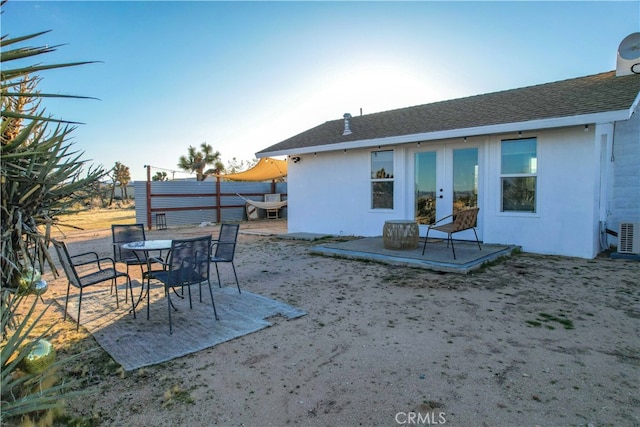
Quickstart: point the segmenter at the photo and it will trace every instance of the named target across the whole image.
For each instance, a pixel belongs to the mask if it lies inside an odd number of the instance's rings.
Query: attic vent
[[[618,240],[618,253],[640,254],[640,223],[621,222],[619,227]]]
[[[350,121],[352,116],[348,113],[346,113],[343,115],[344,119],[344,128],[343,135],[349,135],[353,132],[350,129]]]

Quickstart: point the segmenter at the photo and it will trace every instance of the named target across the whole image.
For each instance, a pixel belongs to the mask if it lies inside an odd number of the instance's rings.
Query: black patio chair
[[[64,313],[64,320],[66,320],[69,295],[71,286],[78,288],[79,292],[77,326],[77,331],[79,329],[82,297],[84,288],[102,283],[107,281],[111,281],[112,290],[115,286],[116,300],[116,304],[119,309],[119,303],[117,283],[117,279],[121,277],[126,278],[131,296],[132,310],[134,318],[136,317],[130,278],[128,274],[115,269],[115,261],[109,257],[100,258],[96,252],[87,252],[78,254],[71,256],[64,242],[52,239],[53,244],[68,281]]]
[[[129,275],[129,267],[133,265],[139,265],[141,272],[141,277],[143,281],[146,275],[143,266],[150,268],[152,263],[163,263],[162,252],[156,257],[149,256],[145,253],[136,252],[122,248],[122,244],[133,242],[146,240],[144,226],[144,224],[112,224],[112,233],[113,257],[116,262],[125,264],[127,273]]]
[[[220,228],[218,240],[212,240],[212,255],[210,261],[215,264],[216,271],[219,287],[222,287],[218,266],[218,263],[230,263],[232,267],[237,287],[241,295],[241,291],[234,263],[234,257],[237,244],[237,238],[239,230],[239,224],[222,224]]]
[[[180,296],[175,290],[180,287],[182,298],[184,298],[184,287],[188,288],[189,302],[190,308],[192,308],[191,285],[198,285],[201,292],[200,284],[206,281],[208,285],[215,319],[218,320],[211,284],[209,279],[210,265],[211,235],[207,236],[188,239],[173,240],[168,260],[165,265],[166,269],[162,271],[154,271],[150,272],[150,278],[158,280],[164,284],[164,292],[167,299],[170,334],[172,334],[172,320],[171,313],[172,309],[177,311],[171,300],[171,290]],[[149,317],[149,294],[147,294],[147,317]],[[202,301],[202,296],[200,291],[200,301]]]

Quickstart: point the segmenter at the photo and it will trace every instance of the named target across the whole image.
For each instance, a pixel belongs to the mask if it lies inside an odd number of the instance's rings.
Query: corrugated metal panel
[[[216,182],[211,180],[203,182],[189,181],[151,181],[152,209],[151,224],[154,228],[156,223],[155,215],[161,212],[165,214],[167,226],[198,224],[205,222],[216,222]],[[220,182],[220,188],[221,194],[229,194],[220,197],[221,207],[221,221],[239,221],[246,220],[245,201],[234,194],[239,194],[246,198],[254,200],[263,200],[263,194],[271,193],[272,184],[260,182]],[[136,197],[135,209],[137,222],[147,225],[147,198],[145,181],[135,181],[134,186]],[[287,183],[276,183],[276,193],[287,193]],[[281,212],[281,217],[286,217],[286,206]],[[184,210],[180,208],[195,208],[190,210]],[[225,208],[225,206],[242,206]],[[265,212],[260,212],[262,218]]]
[[[134,184],[135,191],[138,196],[135,201],[136,223],[142,223],[147,225],[146,209],[147,209],[146,188],[146,182],[142,181],[134,181],[133,186]]]

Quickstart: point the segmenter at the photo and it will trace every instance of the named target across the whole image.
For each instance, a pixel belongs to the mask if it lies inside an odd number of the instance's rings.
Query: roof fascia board
[[[630,108],[629,113],[629,117],[627,118],[630,118],[632,114],[636,111],[638,106],[640,102],[640,92],[639,92]]]
[[[495,134],[514,133],[525,131],[603,123],[628,120],[631,116],[640,99],[640,92],[631,108],[622,110],[565,117],[536,120],[521,122],[492,125],[433,132],[354,141],[305,147],[295,149],[256,153],[256,157],[270,157],[345,150],[419,142]]]

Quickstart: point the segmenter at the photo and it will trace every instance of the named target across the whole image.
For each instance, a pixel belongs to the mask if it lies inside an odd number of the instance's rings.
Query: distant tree
[[[257,164],[258,159],[248,160],[247,161],[243,160],[238,161],[236,157],[233,157],[232,160],[228,161],[227,166],[225,169],[225,173],[230,174],[236,173],[247,170],[251,168]]]
[[[159,171],[155,173],[156,174],[152,177],[152,181],[168,181],[169,179],[166,172],[162,171]]]
[[[224,172],[224,166],[220,158],[220,152],[216,151],[214,152],[212,147],[204,141],[200,146],[202,151],[196,151],[196,147],[190,146],[189,147],[187,156],[181,156],[179,160],[178,167],[184,170],[192,173],[195,172],[196,174],[197,181],[203,181],[209,175],[219,174]],[[206,170],[204,169],[211,163],[214,167]]]
[[[116,187],[120,187],[123,199],[127,200],[128,198],[126,187],[129,183],[131,179],[129,167],[124,165],[119,162],[116,162],[114,167],[112,170],[112,177],[113,181],[111,191],[111,195],[109,205],[113,204],[114,195]]]
[[[114,175],[119,186],[121,188],[124,199],[128,199],[128,196],[126,188],[129,183],[131,179],[129,167],[124,165],[119,162],[115,162]]]

